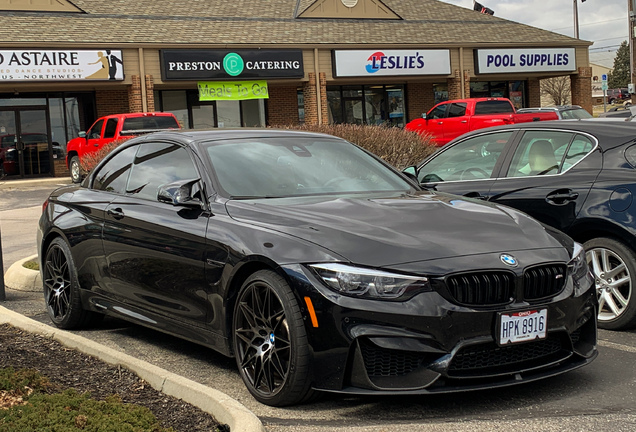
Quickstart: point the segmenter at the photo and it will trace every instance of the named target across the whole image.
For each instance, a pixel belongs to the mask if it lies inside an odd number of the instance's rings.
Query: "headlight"
[[[430,285],[427,277],[405,275],[335,263],[309,265],[311,269],[320,277],[327,286],[337,292],[348,296],[373,299],[396,299],[425,290],[430,290]]]
[[[584,247],[575,241],[572,259],[568,263],[568,274],[572,277],[574,284],[575,296],[580,296],[590,288],[594,284],[594,280],[588,268]]]

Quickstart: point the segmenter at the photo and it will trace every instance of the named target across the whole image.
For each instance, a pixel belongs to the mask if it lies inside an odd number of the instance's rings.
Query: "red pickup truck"
[[[117,140],[125,140],[141,134],[166,130],[181,129],[176,117],[172,113],[156,112],[147,112],[145,113],[130,113],[110,115],[97,119],[87,132],[80,132],[79,137],[68,141],[66,162],[71,174],[71,178],[74,183],[79,183],[81,179],[80,162],[84,155],[95,152],[107,144]]]
[[[470,99],[451,100],[437,104],[420,118],[411,121],[404,127],[408,130],[414,131],[422,135],[427,134],[432,136],[433,144],[441,146],[461,135],[470,131],[493,126],[535,121],[550,120],[558,120],[558,115],[553,112],[518,114],[510,100],[503,98],[468,98]]]

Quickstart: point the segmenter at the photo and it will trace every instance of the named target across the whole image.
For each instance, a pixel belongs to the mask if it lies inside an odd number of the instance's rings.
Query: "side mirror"
[[[422,113],[421,118],[426,120],[427,118],[427,113]]]
[[[79,137],[82,138],[86,138],[86,136],[87,136],[85,131],[80,131],[78,134]]]
[[[203,208],[203,202],[199,199],[192,197],[192,186],[201,179],[192,179],[184,180],[160,186],[157,197],[157,201],[171,204],[174,206],[178,206],[192,208]]]
[[[419,181],[417,177],[417,170],[416,166],[409,166],[402,171],[402,173],[417,184],[419,184]]]

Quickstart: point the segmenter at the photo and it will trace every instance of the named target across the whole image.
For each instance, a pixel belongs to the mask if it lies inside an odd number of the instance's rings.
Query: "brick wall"
[[[420,118],[422,114],[428,111],[435,103],[433,85],[432,83],[412,83],[407,85],[406,89],[407,111],[407,122],[417,118]]]
[[[140,76],[134,75],[130,78],[132,79],[132,84],[129,88],[128,91],[129,105],[128,112],[143,112],[142,105],[141,82]]]
[[[570,75],[571,85],[572,104],[579,105],[592,114],[593,109],[592,94],[592,67],[580,67],[578,70],[578,75]]]
[[[150,113],[151,112],[155,111],[154,88],[154,79],[152,75],[146,75],[146,87],[147,105],[147,109]]]
[[[272,126],[295,125],[299,124],[298,110],[297,87],[295,86],[291,86],[289,87],[273,87],[269,89],[268,110],[268,124]]]
[[[129,112],[129,96],[127,90],[97,90],[95,93],[97,112],[97,117],[101,117],[107,115]]]
[[[541,96],[540,79],[529,78],[528,81],[528,107],[541,107]],[[590,91],[591,93],[591,88]]]
[[[66,165],[65,158],[60,158],[62,159],[54,159],[54,165],[53,176],[56,177],[68,177],[70,176],[70,172],[67,167]]]
[[[316,78],[315,73],[311,72],[308,75],[309,80],[303,84],[304,105],[305,123],[309,125],[317,125],[318,123],[317,95],[316,88]]]
[[[319,76],[320,88],[321,104],[322,124],[329,124],[329,111],[327,94],[326,85],[327,81],[326,79],[326,75],[324,72],[320,72]]]

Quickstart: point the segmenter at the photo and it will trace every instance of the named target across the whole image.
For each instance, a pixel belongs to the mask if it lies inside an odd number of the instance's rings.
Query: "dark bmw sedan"
[[[585,365],[596,357],[597,299],[583,249],[569,237],[513,209],[424,189],[374,156],[343,140],[328,135],[272,130],[217,131],[160,133],[136,138],[115,149],[80,185],[58,189],[47,199],[39,227],[39,244],[46,306],[53,323],[64,329],[96,324],[105,313],[205,345],[234,358],[248,390],[262,403],[279,406],[306,401],[317,391],[363,394],[422,394],[507,386],[553,376]]]
[[[465,135],[446,146],[423,162],[418,169],[418,179],[425,185],[435,189],[514,207],[549,225],[562,231],[584,245],[588,263],[594,273],[599,301],[599,326],[608,329],[624,329],[636,326],[636,201],[636,125],[623,122],[595,122],[578,121],[544,122],[494,128]]]

